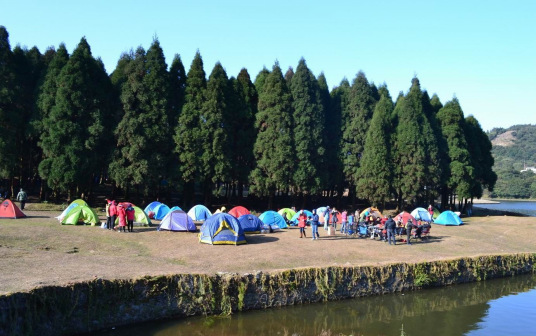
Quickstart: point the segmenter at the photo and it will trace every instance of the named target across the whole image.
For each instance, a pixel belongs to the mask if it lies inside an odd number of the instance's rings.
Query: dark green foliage
[[[478,121],[472,116],[465,118],[464,129],[464,134],[467,142],[472,164],[474,168],[474,178],[471,190],[471,196],[478,198],[482,196],[484,187],[485,188],[492,191],[497,180],[497,175],[492,169],[494,165],[494,159],[492,155],[492,144],[488,137],[482,129]]]
[[[232,78],[230,84],[233,90],[232,98],[233,100],[228,121],[231,123],[231,130],[230,135],[232,139],[229,144],[232,155],[231,163],[232,167],[231,175],[232,181],[237,183],[237,187],[240,197],[243,186],[247,184],[249,175],[254,164],[253,150],[253,146],[256,136],[256,132],[254,127],[258,101],[258,95],[254,86],[246,69],[241,70],[236,79]]]
[[[169,118],[170,124],[173,129],[175,128],[181,111],[185,101],[186,79],[187,78],[185,69],[180,57],[180,55],[176,54],[171,64],[169,73],[170,75],[170,99]]]
[[[464,124],[465,122],[462,110],[457,99],[447,102],[443,108],[438,112],[437,117],[441,124],[442,133],[448,144],[449,161],[450,175],[447,184],[450,191],[461,198],[470,198],[472,195],[471,191],[473,182],[475,177],[474,171],[467,143],[464,136]]]
[[[132,60],[133,53],[132,51],[129,53],[123,53],[120,57],[117,64],[115,69],[110,76],[111,81],[116,90],[117,94],[120,96],[123,84],[127,81],[128,74],[127,72],[127,68],[129,64]]]
[[[308,68],[304,59],[301,59],[297,68],[296,73],[292,76],[290,89],[293,98],[292,103],[293,109],[294,131],[294,146],[295,150],[294,155],[296,161],[294,167],[293,184],[298,192],[309,194],[316,194],[320,191],[323,184],[321,178],[323,174],[325,162],[325,148],[323,140],[325,113],[319,85],[313,74]]]
[[[292,67],[289,67],[289,68],[285,74],[285,80],[288,87],[290,88],[291,86],[292,79],[294,75],[294,71]]]
[[[342,192],[345,183],[344,182],[342,155],[340,148],[342,141],[342,118],[343,112],[347,107],[349,103],[350,87],[348,80],[343,79],[338,87],[331,91],[331,103],[329,108],[326,112],[325,125],[325,133],[326,159],[329,173],[326,182],[328,190],[335,190]]]
[[[9,35],[5,27],[0,25],[0,135],[0,177],[7,178],[13,176],[13,170],[16,164],[16,135],[18,124],[18,116],[14,108],[15,93],[15,74],[13,66],[13,56],[9,42]]]
[[[205,98],[200,119],[201,143],[202,152],[201,157],[201,174],[208,187],[212,183],[225,182],[229,182],[230,164],[231,160],[230,143],[232,135],[231,130],[229,104],[229,98],[231,95],[231,89],[227,75],[221,64],[218,62],[213,69],[207,83],[207,88],[205,94]]]
[[[264,83],[266,79],[266,78],[270,73],[270,71],[264,67],[257,75],[254,83],[256,90],[260,95],[261,90],[262,91]]]
[[[126,188],[133,186],[140,187],[146,195],[151,190],[158,190],[162,180],[168,176],[170,152],[171,148],[170,141],[172,131],[169,125],[167,112],[168,108],[169,86],[167,67],[163,53],[158,41],[156,39],[146,53],[140,46],[131,57],[125,68],[126,80],[122,86],[121,101],[123,108],[124,114],[116,129],[117,146],[110,167],[110,174],[119,187]]]
[[[413,205],[423,201],[426,197],[430,187],[438,185],[439,180],[438,169],[438,149],[432,129],[424,112],[423,103],[423,96],[418,79],[414,78],[409,92],[406,97],[399,97],[394,110],[396,130],[393,161],[395,165],[394,187],[399,201],[399,206],[403,206],[403,202]]]
[[[531,198],[536,198],[536,174],[532,172],[522,172],[512,169],[504,169],[497,172],[499,178],[498,178],[493,190],[490,194],[491,197],[522,199]]]
[[[391,139],[393,132],[392,122],[393,102],[385,87],[380,99],[376,105],[367,135],[363,155],[361,159],[361,164],[358,170],[358,176],[357,193],[359,197],[368,200],[372,205],[377,206],[382,205],[390,199],[391,191],[391,183],[393,175],[393,170],[391,154]]]
[[[203,62],[200,54],[198,51],[193,60],[189,71],[187,75],[185,102],[182,109],[175,132],[174,139],[176,145],[175,149],[178,154],[180,164],[179,168],[183,180],[187,182],[191,182],[200,177],[200,169],[202,148],[201,129],[201,112],[205,100],[206,82],[206,75],[203,66]]]
[[[364,148],[366,137],[366,133],[368,129],[376,101],[374,99],[371,87],[363,72],[359,72],[353,82],[350,90],[348,104],[342,111],[342,140],[341,151],[344,175],[346,180],[353,186],[357,185],[357,171]]]
[[[105,85],[109,80],[101,63],[94,59],[91,54],[90,47],[83,37],[66,65],[61,70],[58,80],[58,88],[54,105],[43,121],[43,127],[49,131],[41,135],[41,145],[45,159],[39,164],[39,174],[48,181],[48,185],[59,191],[72,191],[75,186],[85,191],[90,185],[94,176],[103,164],[101,160],[105,133],[104,120],[108,117],[107,112],[110,107],[108,94],[112,87]]]
[[[292,98],[277,62],[270,73],[266,77],[259,93],[259,102],[255,125],[257,132],[257,136],[254,147],[254,154],[256,161],[256,166],[250,175],[251,191],[259,195],[274,195],[276,190],[287,190],[293,172],[294,160],[292,141]]]

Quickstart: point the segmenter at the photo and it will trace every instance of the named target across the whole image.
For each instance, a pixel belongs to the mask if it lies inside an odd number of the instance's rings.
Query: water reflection
[[[486,327],[489,322],[490,301],[496,307],[497,303],[502,301],[497,299],[513,293],[536,292],[536,276],[519,276],[514,278],[501,279],[483,282],[401,294],[362,298],[322,304],[315,304],[277,309],[239,313],[229,317],[197,317],[173,321],[145,324],[114,331],[105,335],[156,335],[160,336],[183,335],[223,336],[238,335],[320,335],[324,336],[339,335],[401,335],[402,326],[407,336],[422,335],[447,336],[471,334]],[[532,333],[516,319],[516,323],[508,330],[508,334],[526,335]],[[523,315],[530,319],[535,309],[530,312],[518,312],[515,316]],[[512,309],[504,307],[498,309]]]

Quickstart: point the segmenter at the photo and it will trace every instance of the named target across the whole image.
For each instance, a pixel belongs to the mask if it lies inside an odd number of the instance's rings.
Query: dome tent
[[[290,225],[298,225],[298,220],[300,213],[301,209],[300,211],[296,212],[290,220],[293,224]],[[312,217],[313,215],[311,211],[307,210],[303,210],[304,214],[305,212],[306,217]]]
[[[158,220],[162,220],[170,211],[170,208],[166,205],[162,203],[154,207],[152,211],[154,212],[154,219]]]
[[[249,234],[260,233],[263,225],[263,222],[257,217],[251,214],[246,214],[239,217],[238,220],[245,234]]]
[[[291,219],[296,213],[295,211],[290,208],[283,208],[278,211],[278,213],[286,220],[291,220]]]
[[[418,207],[411,212],[411,214],[416,220],[427,221],[425,222],[430,222],[432,221],[432,217],[431,217],[429,212],[425,209],[421,207]]]
[[[187,232],[185,231],[193,232],[198,231],[193,221],[184,211],[180,210],[175,210],[169,212],[162,220],[158,229],[158,231],[164,230],[180,232]]]
[[[209,218],[212,214],[205,206],[201,205],[196,205],[188,211],[188,215],[195,221],[204,221]]]
[[[154,212],[154,208],[163,203],[156,201],[155,201],[146,206],[146,209],[145,207],[144,211],[148,216],[149,212]]]
[[[88,206],[88,205],[85,201],[81,199],[78,199],[74,201],[58,216],[54,218],[58,219],[61,222],[63,219],[73,208],[81,205]]]
[[[182,209],[178,206],[174,206],[169,210],[172,211],[177,210],[181,210],[182,212]]]
[[[259,216],[259,219],[266,225],[268,225],[274,229],[283,229],[288,228],[288,226],[284,218],[278,213],[274,211],[268,210],[270,211],[266,211]]]
[[[451,211],[444,211],[436,218],[434,222],[435,224],[446,225],[452,225],[457,226],[463,223],[459,216],[453,212]]]
[[[244,232],[238,220],[234,217],[226,213],[219,213],[210,217],[205,221],[200,229],[199,238],[199,242],[214,245],[237,245],[246,244],[247,242],[245,238]]]
[[[81,205],[71,209],[71,211],[62,219],[61,224],[66,225],[75,225],[81,223],[87,223],[93,226],[99,222],[99,218],[93,209],[88,206]]]
[[[250,211],[246,208],[242,206],[236,206],[232,208],[228,213],[237,218],[238,218],[244,215],[250,214]]]
[[[149,226],[152,224],[150,219],[148,215],[140,208],[129,202],[123,202],[119,203],[122,204],[125,209],[128,208],[129,205],[133,207],[135,212],[134,215],[134,223],[138,223]],[[119,222],[119,218],[117,217],[115,222],[116,224]]]
[[[411,220],[413,224],[416,224],[417,221],[416,220],[409,212],[403,211],[393,218],[396,221],[394,222],[402,221],[402,223],[407,224],[408,220],[412,219]]]
[[[23,218],[27,216],[19,209],[15,203],[13,203],[10,199],[6,199],[1,203],[0,204],[0,218],[13,218],[11,219]]]

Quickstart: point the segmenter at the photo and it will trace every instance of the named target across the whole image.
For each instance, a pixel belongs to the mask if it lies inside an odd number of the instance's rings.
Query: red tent
[[[23,218],[27,216],[11,201],[12,200],[7,199],[0,204],[0,218]]]
[[[417,225],[417,220],[409,213],[405,211],[403,211],[394,218],[395,221],[397,222],[401,220],[405,225],[409,219],[411,219],[413,224]]]
[[[250,211],[246,208],[242,206],[235,206],[237,207],[233,207],[228,213],[236,218],[238,218],[242,216],[243,215],[250,214]]]

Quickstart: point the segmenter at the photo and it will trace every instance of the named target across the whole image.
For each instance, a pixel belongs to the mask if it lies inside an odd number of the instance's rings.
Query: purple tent
[[[198,231],[193,221],[184,211],[180,210],[175,210],[168,213],[162,220],[158,229],[158,230],[179,231],[188,231],[193,232]]]

